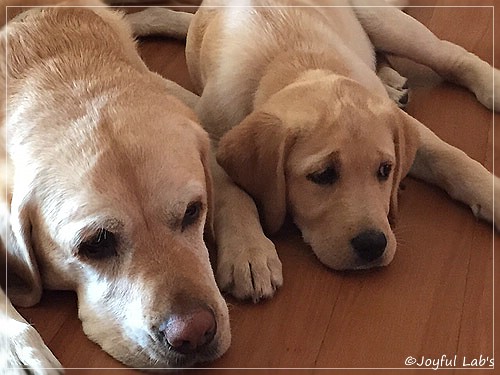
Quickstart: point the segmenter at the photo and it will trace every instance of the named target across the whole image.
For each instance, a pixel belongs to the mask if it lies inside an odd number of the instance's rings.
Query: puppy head
[[[12,133],[10,152],[15,165],[13,211],[24,223],[13,229],[20,234],[18,238],[33,251],[44,283],[50,288],[74,289],[78,292],[79,314],[85,333],[113,356],[128,365],[138,367],[178,367],[215,359],[226,351],[230,342],[229,321],[227,307],[216,285],[203,235],[211,207],[211,180],[208,165],[209,140],[206,134],[179,102],[159,94],[157,103],[148,96],[131,94],[122,100],[88,103],[86,108],[75,108],[70,116],[67,112],[47,117],[39,112],[32,133]],[[36,126],[44,130],[37,133]]]
[[[390,224],[397,208],[397,194],[400,181],[409,172],[416,150],[416,140],[409,122],[398,108],[382,98],[376,97],[356,83],[348,79],[331,76],[327,79],[298,81],[275,94],[260,108],[224,136],[219,145],[217,159],[234,180],[254,197],[259,207],[266,230],[271,233],[279,229],[288,211],[317,256],[326,265],[335,269],[358,269],[389,264],[393,257],[396,247],[396,240]]]

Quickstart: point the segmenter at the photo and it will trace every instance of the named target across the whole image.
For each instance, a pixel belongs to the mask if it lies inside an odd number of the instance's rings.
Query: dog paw
[[[228,292],[238,299],[252,299],[254,303],[264,299],[272,297],[277,289],[283,284],[282,265],[278,257],[274,244],[268,239],[264,237],[259,243],[240,249],[219,249],[219,257],[216,278],[219,288],[223,291]],[[244,243],[239,246],[247,246]]]
[[[0,338],[2,346],[8,346],[3,351],[7,354],[6,358],[7,362],[6,369],[6,374],[17,374],[50,375],[63,374],[62,366],[52,353],[47,347],[38,333],[33,327],[26,323],[20,322],[16,320],[9,320],[6,324],[2,329],[2,333],[6,333],[5,337]]]
[[[389,98],[395,102],[401,108],[405,108],[408,103],[409,99],[409,91],[408,86],[407,79],[399,74],[396,70],[388,66],[383,66],[378,70],[377,75],[384,85],[388,94]]]

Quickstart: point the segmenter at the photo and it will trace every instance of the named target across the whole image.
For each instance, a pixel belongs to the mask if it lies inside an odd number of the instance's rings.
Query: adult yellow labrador
[[[358,269],[388,265],[395,255],[396,241],[391,225],[397,209],[398,189],[401,179],[408,174],[442,187],[454,198],[470,206],[475,215],[486,220],[500,219],[500,184],[493,185],[498,179],[466,154],[441,140],[421,123],[399,109],[407,101],[405,79],[387,66],[377,74],[375,52],[379,50],[402,56],[430,67],[444,77],[470,89],[487,108],[500,110],[500,94],[493,100],[493,88],[500,88],[500,73],[493,78],[493,67],[459,46],[440,40],[419,22],[394,7],[367,7],[386,3],[373,1],[269,0],[221,1],[205,0],[191,21],[187,35],[186,58],[196,92],[201,96],[196,108],[204,126],[218,144],[217,160],[225,171],[215,168],[218,210],[215,223],[219,249],[219,258],[216,278],[220,287],[233,293],[236,297],[257,299],[271,296],[282,283],[281,265],[274,247],[263,233],[272,234],[278,230],[289,213],[316,255],[324,264],[334,269]],[[149,31],[161,34],[161,23],[172,26],[180,19],[173,12],[151,9],[130,18],[134,28],[143,34]],[[154,24],[150,31],[143,25]]]
[[[204,230],[211,227],[212,195],[208,137],[191,110],[168,92],[189,99],[179,88],[148,70],[137,54],[129,27],[121,14],[102,7],[88,8],[78,6],[103,6],[99,1],[84,0],[67,2],[75,7],[20,8],[8,9],[10,21],[0,33],[0,79],[3,87],[1,101],[2,150],[8,149],[8,160],[1,160],[11,174],[2,187],[10,193],[2,203],[0,256],[8,265],[7,293],[14,305],[31,306],[41,300],[42,288],[75,290],[78,295],[79,316],[86,334],[110,354],[127,365],[147,368],[188,366],[196,362],[213,360],[225,352],[230,343],[228,310],[216,284],[203,238]],[[1,368],[23,373],[26,367],[37,373],[57,371],[60,366],[34,329],[16,312],[8,300],[0,298]],[[6,19],[3,5],[0,19]]]

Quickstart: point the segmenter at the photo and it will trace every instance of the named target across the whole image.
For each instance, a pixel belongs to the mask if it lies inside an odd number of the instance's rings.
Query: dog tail
[[[157,7],[152,7],[140,12],[129,14],[124,18],[128,21],[132,28],[134,35],[138,37],[149,36],[153,35],[158,36],[166,36],[182,40],[186,39],[187,34],[190,23],[193,17],[192,13],[178,11],[174,11],[169,9]]]

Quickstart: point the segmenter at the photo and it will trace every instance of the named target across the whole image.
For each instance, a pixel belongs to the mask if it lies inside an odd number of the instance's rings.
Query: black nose
[[[380,257],[384,252],[387,244],[387,240],[385,235],[383,232],[374,230],[369,230],[363,232],[359,234],[351,240],[351,244],[358,256],[364,260],[368,262],[372,261]]]
[[[201,309],[185,314],[171,314],[168,318],[160,327],[160,332],[165,338],[170,349],[183,354],[191,353],[210,343],[214,338],[216,331],[216,322],[213,312],[207,309]]]

